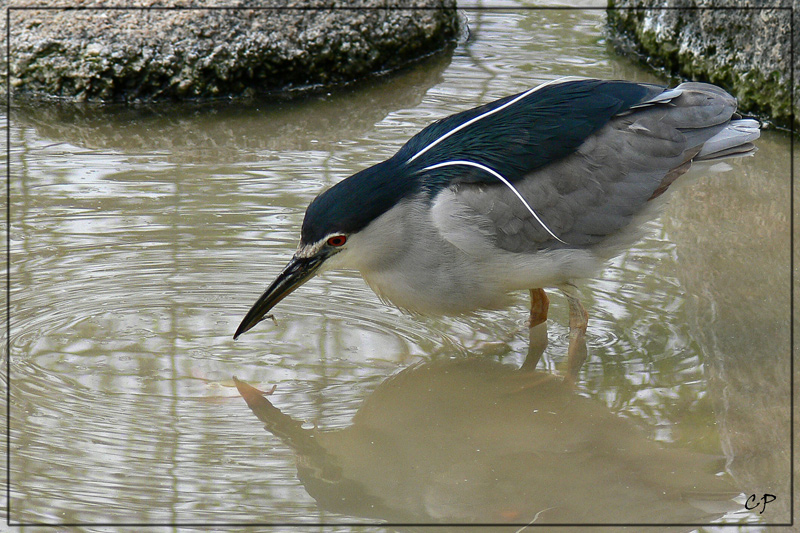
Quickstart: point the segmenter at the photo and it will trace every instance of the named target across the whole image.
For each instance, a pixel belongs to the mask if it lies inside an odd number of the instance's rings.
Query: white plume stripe
[[[513,193],[517,196],[531,214],[548,233],[555,239],[564,244],[569,244],[557,236],[542,220],[512,184],[512,183],[496,171],[485,165],[475,162],[467,160],[455,160],[434,164],[422,169],[422,172],[448,166],[454,166],[458,165],[469,166],[481,169],[495,177],[511,189]]]
[[[519,95],[515,98],[498,107],[473,118],[449,131],[441,136],[408,159],[409,163],[413,161],[439,143],[458,132],[476,122],[482,119],[497,113],[523,99],[533,93],[547,86],[557,83],[581,79],[581,77],[571,76],[558,78],[542,84]]]

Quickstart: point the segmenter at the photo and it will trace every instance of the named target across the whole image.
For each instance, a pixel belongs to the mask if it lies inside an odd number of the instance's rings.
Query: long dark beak
[[[260,322],[271,309],[285,297],[313,276],[328,256],[320,254],[309,258],[300,258],[295,256],[279,275],[276,280],[272,283],[250,309],[242,321],[234,335],[234,340]]]

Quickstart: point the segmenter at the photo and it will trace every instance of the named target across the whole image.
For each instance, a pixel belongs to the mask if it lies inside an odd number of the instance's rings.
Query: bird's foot
[[[579,333],[574,338],[571,332],[568,350],[567,372],[564,378],[564,382],[573,385],[578,381],[579,372],[587,357],[587,350],[584,333]]]
[[[587,357],[587,351],[585,335],[588,324],[588,315],[574,291],[563,291],[569,303],[569,339],[567,363],[567,372],[564,381],[571,384],[576,384],[579,372]]]
[[[529,329],[529,342],[527,355],[522,365],[522,369],[532,370],[536,368],[548,344],[547,325],[545,322],[534,326]]]

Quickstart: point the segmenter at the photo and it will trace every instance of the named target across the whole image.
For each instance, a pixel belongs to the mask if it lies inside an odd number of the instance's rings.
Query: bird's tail
[[[734,119],[725,128],[705,142],[701,150],[693,160],[698,161],[717,160],[731,157],[735,157],[754,153],[757,149],[753,143],[760,135],[760,123],[753,119]]]

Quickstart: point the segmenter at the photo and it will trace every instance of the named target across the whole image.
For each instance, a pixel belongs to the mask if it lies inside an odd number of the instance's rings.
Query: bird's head
[[[351,239],[405,198],[414,194],[420,187],[420,183],[412,175],[408,175],[402,165],[392,158],[360,172],[342,181],[316,197],[307,208],[302,226],[300,243],[297,250],[289,263],[250,309],[236,331],[234,339],[259,323],[276,304],[316,274],[338,264],[347,263],[346,256],[352,253],[350,243]]]

